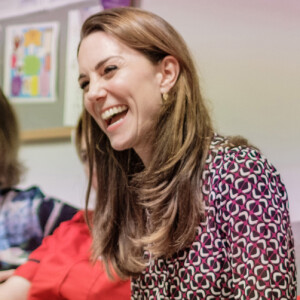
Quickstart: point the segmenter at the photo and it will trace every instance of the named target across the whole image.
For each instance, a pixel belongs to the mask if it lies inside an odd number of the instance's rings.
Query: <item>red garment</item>
[[[91,243],[92,241],[88,227],[84,219],[83,212],[79,211],[70,221],[63,222],[52,235],[44,239],[43,244],[31,254],[28,262],[21,266],[16,270],[14,275],[20,276],[25,278],[32,282],[28,300],[35,300],[39,299],[48,300],[60,300],[64,299],[77,300],[100,300],[107,299],[111,300],[115,299],[120,300],[130,299],[130,281],[123,281],[119,280],[113,281],[108,278],[100,260],[94,265],[89,261]]]

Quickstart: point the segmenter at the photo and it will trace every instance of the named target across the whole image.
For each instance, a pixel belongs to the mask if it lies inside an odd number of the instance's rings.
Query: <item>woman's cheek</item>
[[[84,105],[86,109],[90,115],[95,116],[94,106],[95,107],[93,104],[93,101],[91,101],[87,99],[87,95],[85,95],[84,98]]]

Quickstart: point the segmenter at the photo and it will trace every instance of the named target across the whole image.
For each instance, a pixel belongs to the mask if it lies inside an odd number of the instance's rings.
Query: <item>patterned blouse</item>
[[[64,203],[57,199],[46,197],[38,187],[34,186],[24,190],[11,188],[0,190],[0,270],[14,268],[26,261],[29,254],[40,245],[44,237],[52,233],[58,226],[62,222],[71,219],[78,210],[71,206]]]
[[[255,149],[243,146],[229,147],[224,138],[216,135],[211,145],[203,174],[202,189],[204,199],[206,206],[206,221],[199,225],[195,239],[191,247],[177,253],[170,259],[161,258],[151,262],[141,275],[137,278],[132,280],[132,299],[237,299],[241,300],[248,299],[296,299],[296,277],[294,244],[289,215],[287,192],[276,169],[268,162],[266,158]]]

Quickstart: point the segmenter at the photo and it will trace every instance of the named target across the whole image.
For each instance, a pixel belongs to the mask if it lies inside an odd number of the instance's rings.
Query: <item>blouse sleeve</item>
[[[227,237],[229,257],[232,270],[232,277],[235,299],[290,299],[294,299],[296,295],[296,278],[294,246],[289,214],[287,191],[276,169],[256,150],[247,148],[235,148],[224,160],[222,180],[219,185],[223,200],[223,222],[227,225],[223,227]]]

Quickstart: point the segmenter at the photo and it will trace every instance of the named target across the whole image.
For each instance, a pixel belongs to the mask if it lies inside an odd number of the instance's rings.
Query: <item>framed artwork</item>
[[[52,102],[56,100],[56,78],[58,30],[58,22],[51,22],[47,23],[42,23],[7,26],[5,34],[5,56],[4,65],[5,69],[4,78],[4,90],[9,99],[13,102],[30,103],[35,103]]]

